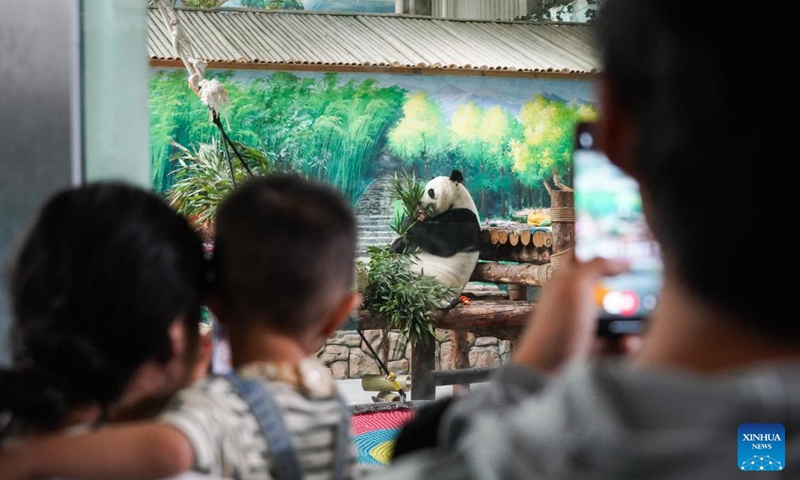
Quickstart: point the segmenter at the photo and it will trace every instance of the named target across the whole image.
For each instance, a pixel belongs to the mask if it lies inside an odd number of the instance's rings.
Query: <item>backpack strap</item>
[[[273,466],[279,480],[302,480],[301,470],[294,448],[291,443],[291,434],[284,421],[283,414],[274,398],[270,393],[259,381],[246,379],[233,372],[224,375],[247,403],[251,411],[255,417],[267,441],[270,464]]]
[[[235,372],[222,375],[234,386],[240,396],[245,400],[256,419],[267,441],[269,447],[268,452],[270,462],[273,466],[279,480],[299,480],[303,478],[299,462],[291,442],[292,436],[283,419],[283,413],[274,398],[269,391],[261,382],[243,378]],[[334,454],[332,480],[344,480],[348,478],[347,471],[349,465],[351,440],[350,429],[350,411],[346,400],[339,394],[337,398],[339,402],[342,412]]]
[[[342,410],[341,421],[339,428],[339,433],[334,454],[334,467],[332,480],[345,480],[347,478],[347,467],[349,467],[351,438],[350,429],[350,411],[346,401],[339,393],[338,398]]]

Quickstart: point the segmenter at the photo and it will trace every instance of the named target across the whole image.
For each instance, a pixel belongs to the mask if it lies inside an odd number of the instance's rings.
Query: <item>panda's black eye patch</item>
[[[428,194],[431,199],[435,198],[435,192],[432,188],[428,190]]]

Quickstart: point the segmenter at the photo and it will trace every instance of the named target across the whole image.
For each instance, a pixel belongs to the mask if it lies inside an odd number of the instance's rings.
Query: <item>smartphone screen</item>
[[[230,348],[225,327],[214,317],[212,325],[212,348],[211,373],[216,374],[229,374],[232,370],[232,365],[230,352]]]
[[[596,257],[623,260],[630,264],[630,271],[619,275],[604,278],[596,288],[594,298],[597,304],[599,321],[599,334],[613,334],[640,333],[644,330],[647,317],[657,304],[661,283],[662,264],[658,245],[651,234],[643,214],[638,183],[610,162],[606,155],[596,147],[591,122],[580,122],[576,127],[573,155],[573,179],[575,214],[575,252],[577,259],[585,261]]]

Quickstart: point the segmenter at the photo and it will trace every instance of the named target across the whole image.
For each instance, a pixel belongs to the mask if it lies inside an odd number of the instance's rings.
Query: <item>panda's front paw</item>
[[[448,302],[449,301],[442,300],[437,308],[441,310],[448,310],[453,308],[461,303],[459,298],[456,298],[452,300]]]

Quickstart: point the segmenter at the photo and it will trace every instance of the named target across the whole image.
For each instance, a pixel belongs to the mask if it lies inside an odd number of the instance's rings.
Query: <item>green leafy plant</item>
[[[234,189],[234,183],[222,144],[215,139],[208,143],[201,143],[193,150],[178,144],[172,144],[178,150],[173,160],[178,165],[174,171],[176,181],[167,193],[168,200],[175,209],[189,218],[195,226],[205,232],[209,231],[212,219],[220,202]],[[237,150],[254,175],[266,175],[278,170],[266,154],[240,143],[234,142]],[[233,152],[229,152],[236,182],[245,181],[250,175]]]
[[[406,238],[409,230],[415,224],[420,213],[418,207],[424,193],[424,185],[418,181],[414,175],[404,171],[399,174],[395,174],[392,186],[394,197],[401,208],[396,210],[390,226],[395,233],[401,237]],[[407,247],[403,253],[412,253]],[[407,241],[404,245],[409,245]]]
[[[397,254],[390,252],[388,248],[369,246],[368,251],[370,259],[366,266],[366,286],[362,293],[364,309],[386,320],[388,329],[400,331],[401,336],[415,342],[424,337],[432,337],[434,333],[432,314],[444,299],[448,301],[457,293],[453,288],[441,285],[433,277],[425,276],[415,273],[410,269],[413,258],[411,254]]]

